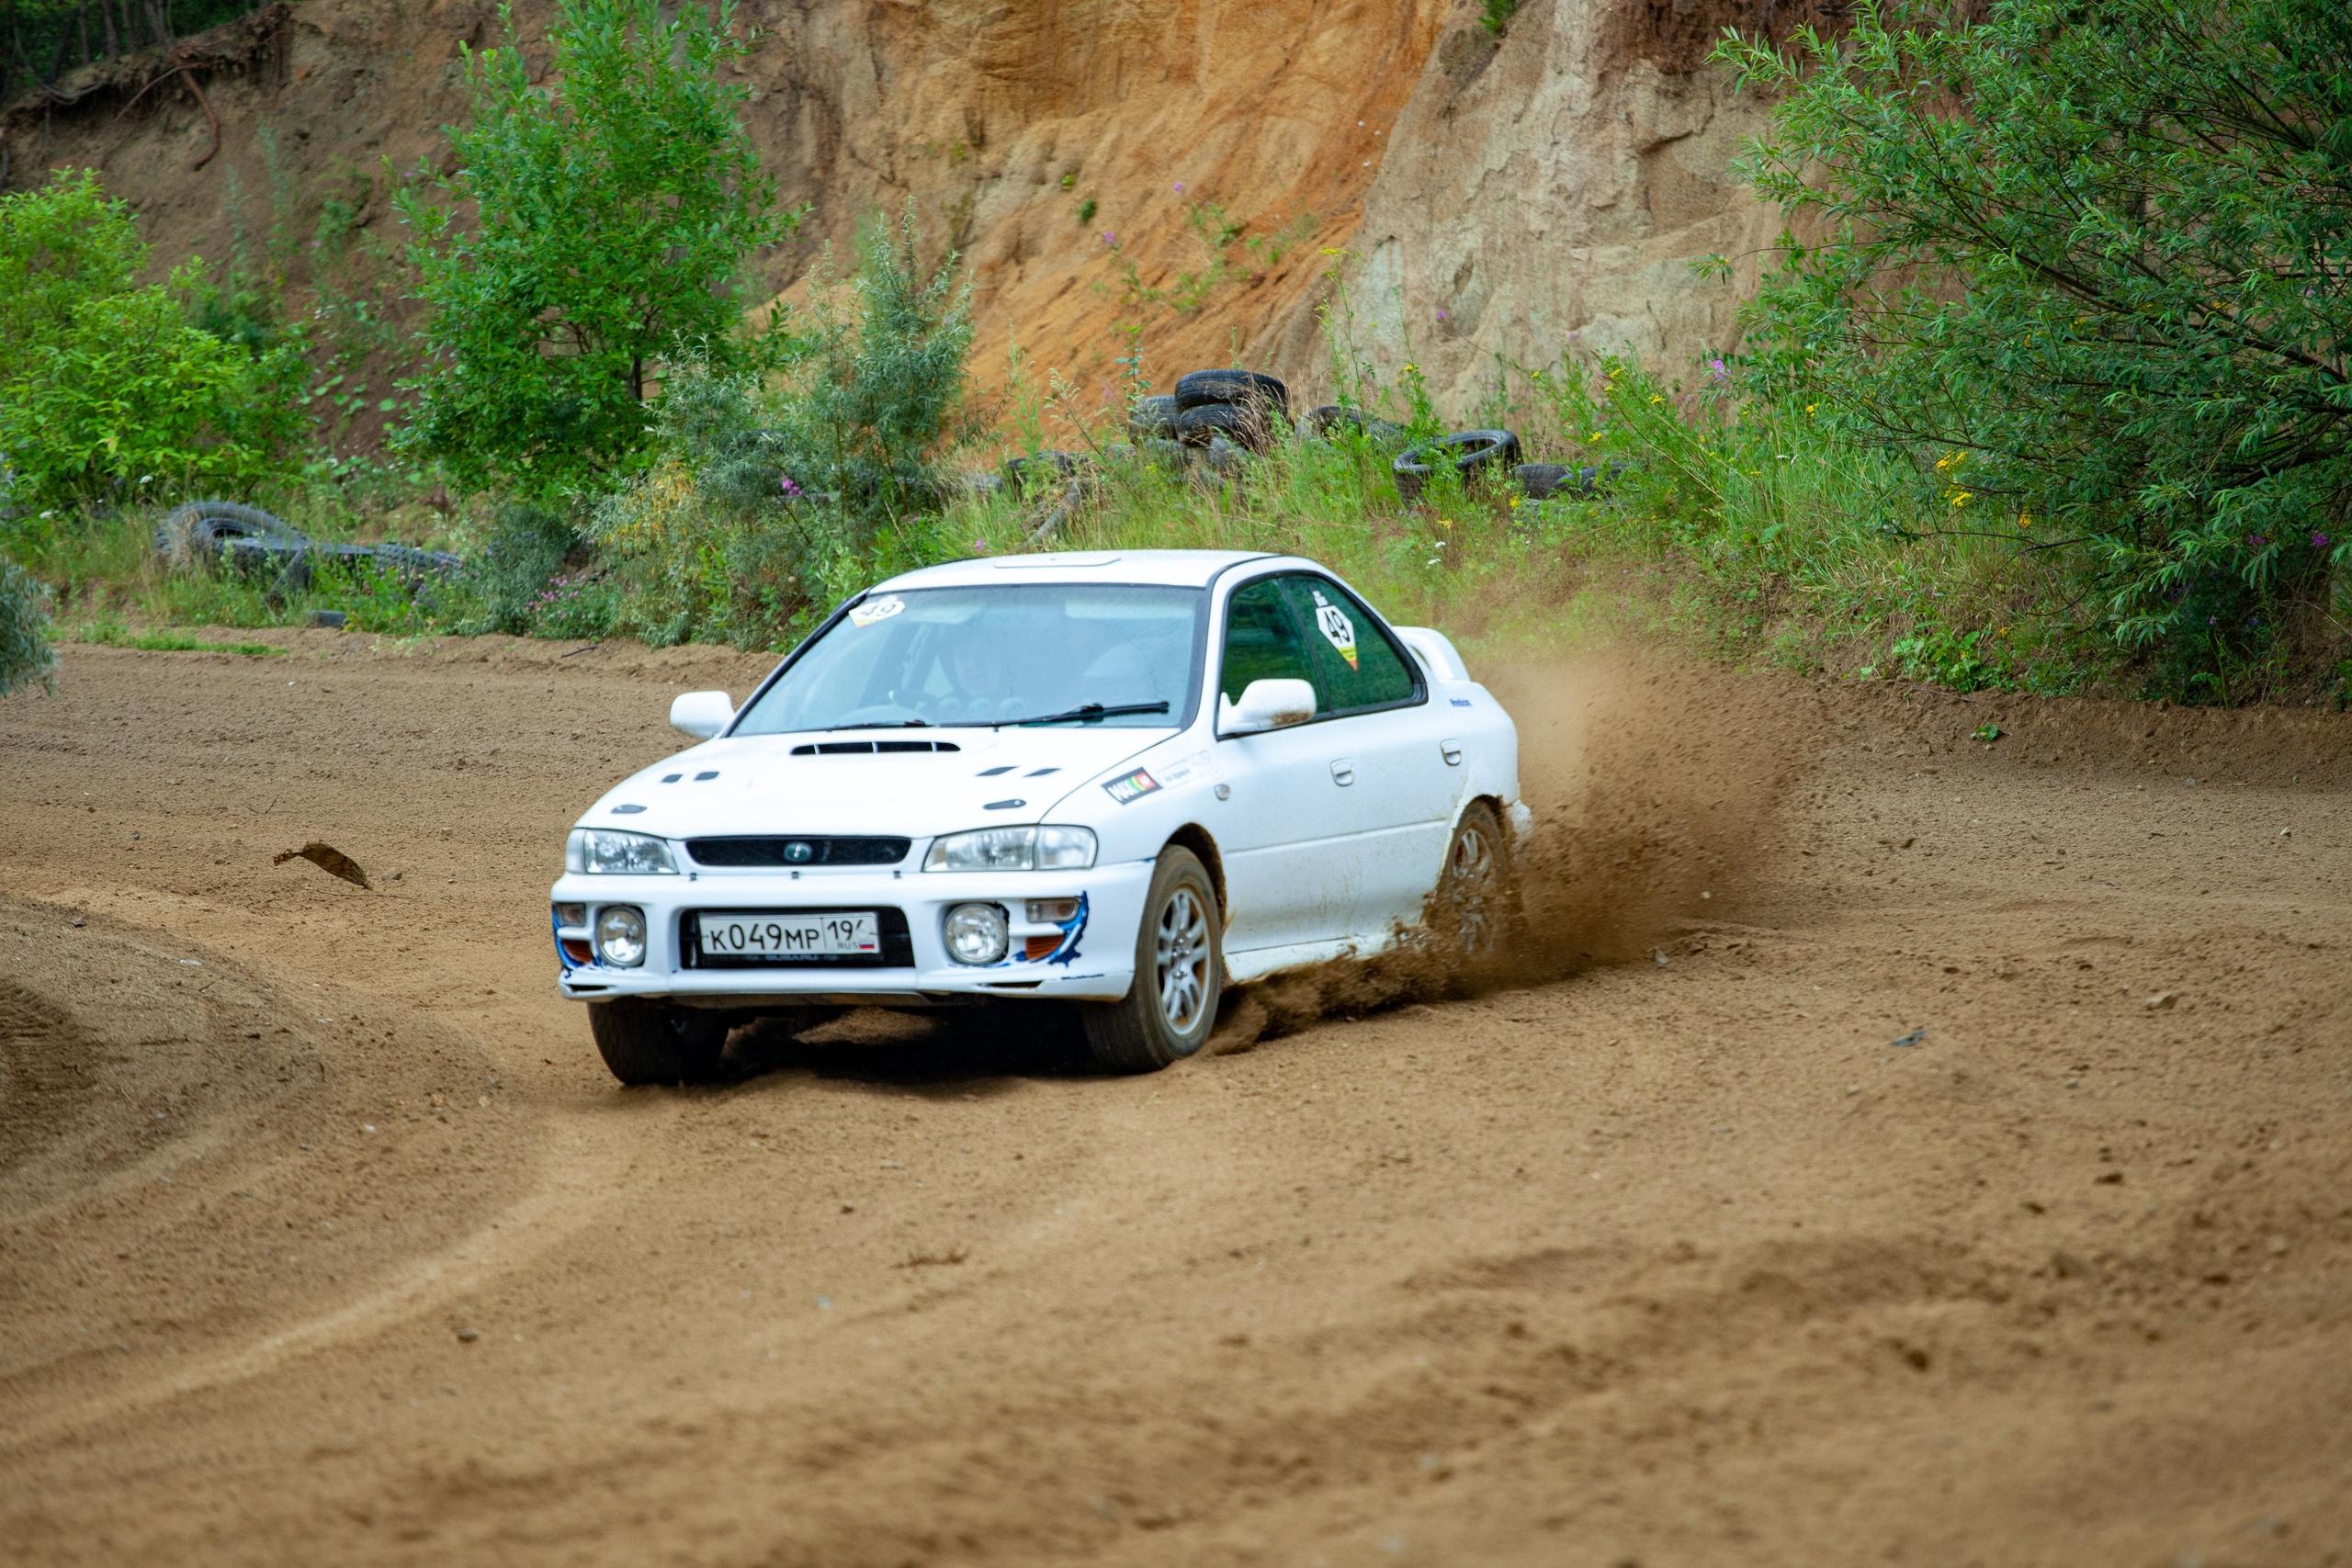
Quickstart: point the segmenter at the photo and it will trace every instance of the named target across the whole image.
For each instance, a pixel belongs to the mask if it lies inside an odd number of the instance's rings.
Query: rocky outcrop
[[[928,234],[966,254],[981,330],[973,368],[985,390],[1058,389],[1074,412],[1116,401],[1125,355],[1159,385],[1194,365],[1246,359],[1315,389],[1329,379],[1316,308],[1343,283],[1356,317],[1355,348],[1385,369],[1415,358],[1448,403],[1469,401],[1499,356],[1532,366],[1552,362],[1572,344],[1621,347],[1674,366],[1733,340],[1733,285],[1697,277],[1690,258],[1721,252],[1747,270],[1775,225],[1731,180],[1728,161],[1760,118],[1701,62],[1721,24],[1784,28],[1788,6],[1733,0],[1530,0],[1497,41],[1461,0],[749,0],[737,14],[758,41],[744,67],[752,130],[786,197],[814,209],[800,237],[761,264],[766,282],[790,299],[866,216],[912,204]],[[275,230],[299,246],[332,199],[387,249],[402,240],[388,199],[393,171],[446,155],[437,127],[463,113],[458,49],[501,41],[487,0],[311,0],[263,32],[243,60],[212,60],[199,101],[174,79],[126,106],[133,82],[10,116],[5,130],[17,186],[56,164],[91,164],[141,211],[162,264]],[[537,50],[548,6],[522,4],[526,48]],[[221,151],[193,170],[218,117]]]

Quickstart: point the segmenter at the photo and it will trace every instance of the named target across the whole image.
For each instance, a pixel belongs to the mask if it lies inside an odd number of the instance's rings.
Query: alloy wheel
[[[1162,1014],[1169,1027],[1180,1035],[1189,1034],[1197,1025],[1208,991],[1208,966],[1213,958],[1207,919],[1202,905],[1191,888],[1180,886],[1173,890],[1161,909],[1156,934],[1156,964]]]

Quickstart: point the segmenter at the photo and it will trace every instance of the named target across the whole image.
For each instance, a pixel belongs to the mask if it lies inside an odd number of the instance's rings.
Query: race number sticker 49
[[[1318,630],[1352,669],[1359,669],[1356,636],[1351,621],[1340,607],[1330,603],[1320,590],[1313,590],[1313,597],[1317,607],[1316,620]]]
[[[903,600],[894,596],[887,596],[877,599],[869,599],[853,607],[848,614],[854,626],[862,628],[899,615],[905,607]]]

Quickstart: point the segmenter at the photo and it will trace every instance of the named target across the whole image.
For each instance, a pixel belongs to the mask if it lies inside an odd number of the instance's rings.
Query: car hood
[[[1037,822],[1071,790],[1171,737],[1171,729],[1052,728],[998,729],[973,728],[804,733],[711,740],[637,773],[612,789],[579,819],[581,825],[656,834],[667,838],[753,834],[931,836],[971,828]],[[953,746],[953,750],[869,750],[875,745]]]

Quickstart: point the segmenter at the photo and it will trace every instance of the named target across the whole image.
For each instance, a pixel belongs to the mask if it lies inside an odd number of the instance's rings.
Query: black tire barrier
[[[351,561],[373,558],[375,551],[368,546],[324,542],[298,537],[290,539],[244,536],[221,539],[219,558],[221,569],[246,577],[271,577],[269,592],[281,594],[309,587],[315,564],[322,560]]]
[[[1263,451],[1272,441],[1272,431],[1265,413],[1260,408],[1230,403],[1215,403],[1188,408],[1177,417],[1176,438],[1188,446],[1205,446],[1219,435],[1250,451]]]
[[[1178,378],[1174,395],[1180,412],[1212,405],[1226,404],[1272,411],[1287,417],[1289,411],[1287,387],[1278,378],[1260,373],[1238,369],[1210,369],[1194,371]]]
[[[1044,488],[1057,484],[1080,473],[1089,464],[1081,455],[1055,450],[1008,458],[1001,467],[1006,484],[1016,491]]]
[[[1128,434],[1138,442],[1174,436],[1180,409],[1176,396],[1162,394],[1137,399],[1130,410],[1127,423]]]
[[[1165,436],[1143,439],[1138,446],[1138,455],[1142,460],[1153,466],[1170,469],[1181,469],[1187,465],[1188,450],[1179,440]]]
[[[1623,463],[1582,467],[1554,464],[1532,463],[1516,465],[1513,471],[1515,481],[1530,499],[1541,500],[1555,495],[1594,496],[1602,492],[1608,482],[1626,471]]]
[[[463,565],[460,558],[449,552],[431,550],[393,542],[372,547],[351,547],[356,550],[364,550],[380,564],[392,570],[413,584],[433,577],[447,576],[458,570]]]
[[[219,560],[224,542],[235,539],[271,540],[293,544],[306,542],[308,536],[273,514],[255,507],[216,499],[187,502],[168,513],[153,533],[153,548],[175,565]]]
[[[1321,405],[1310,411],[1304,421],[1303,428],[1313,435],[1328,439],[1344,433],[1359,433],[1372,444],[1385,446],[1402,442],[1408,433],[1404,426],[1366,413],[1361,410],[1341,405]]]
[[[1464,477],[1484,467],[1516,465],[1521,452],[1517,435],[1509,430],[1483,429],[1461,432],[1411,446],[1396,457],[1392,466],[1400,496],[1408,501],[1417,499],[1423,484],[1439,463],[1448,463]]]

